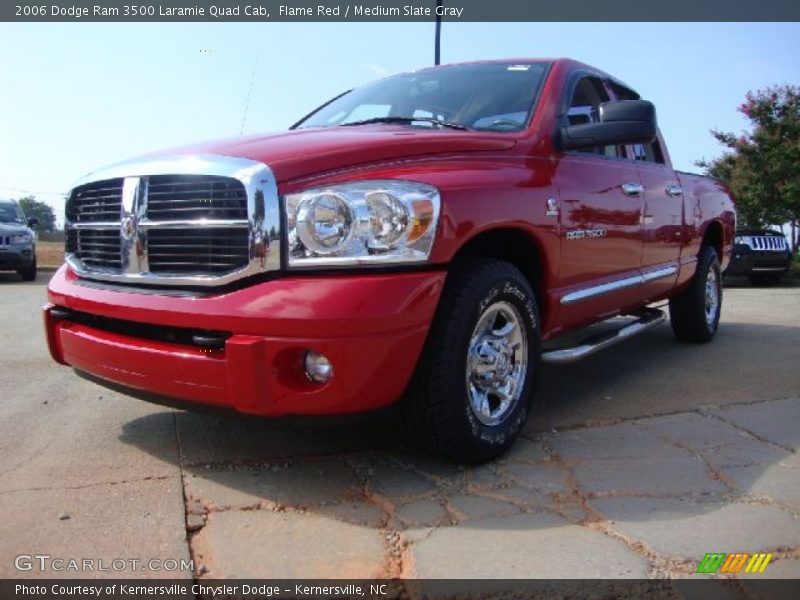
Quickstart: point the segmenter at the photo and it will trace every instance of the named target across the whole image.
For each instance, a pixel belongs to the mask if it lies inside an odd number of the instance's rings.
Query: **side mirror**
[[[30,217],[27,222],[28,226],[28,227],[32,228],[36,226],[39,222],[38,218],[34,217]]]
[[[608,102],[600,104],[598,113],[600,121],[592,123],[569,125],[560,129],[560,146],[566,150],[620,144],[647,143],[651,142],[655,139],[657,130],[655,108],[651,102],[642,100],[626,100],[615,102]]]

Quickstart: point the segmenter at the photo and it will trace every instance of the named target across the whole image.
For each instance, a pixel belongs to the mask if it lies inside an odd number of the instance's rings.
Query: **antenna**
[[[440,50],[441,28],[441,8],[444,0],[437,0],[436,20],[435,33],[435,50],[434,65],[440,65]]]
[[[241,125],[240,130],[240,135],[243,135],[243,131],[245,126],[252,90],[254,84],[254,80],[259,59],[258,54],[255,59],[251,75],[250,82],[245,104]]]

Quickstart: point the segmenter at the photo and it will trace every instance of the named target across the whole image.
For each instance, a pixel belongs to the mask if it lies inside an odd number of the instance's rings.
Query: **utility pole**
[[[435,31],[435,59],[434,61],[435,65],[440,65],[440,61],[441,55],[440,50],[441,28],[441,8],[444,0],[437,0],[436,22]]]

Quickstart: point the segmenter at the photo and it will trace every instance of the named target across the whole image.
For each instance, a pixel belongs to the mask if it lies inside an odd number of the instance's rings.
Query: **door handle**
[[[644,190],[644,186],[638,183],[629,183],[631,182],[621,185],[623,193],[629,196],[640,196]]]
[[[683,194],[681,186],[673,184],[672,185],[668,185],[665,191],[671,197],[675,197],[679,196]]]

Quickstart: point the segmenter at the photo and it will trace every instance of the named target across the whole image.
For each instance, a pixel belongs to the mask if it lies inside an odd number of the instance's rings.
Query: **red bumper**
[[[63,266],[50,281],[44,316],[51,355],[57,361],[109,381],[166,397],[232,408],[240,412],[263,415],[352,413],[382,407],[397,400],[407,385],[417,361],[438,302],[445,275],[444,271],[395,274],[285,277],[224,294],[199,297],[177,297],[116,291],[83,285]],[[123,335],[53,315],[54,306],[86,314],[159,326],[231,332],[223,350],[205,351],[195,346]],[[334,366],[334,377],[324,385],[311,383],[303,373],[302,360],[309,348],[325,354]]]

